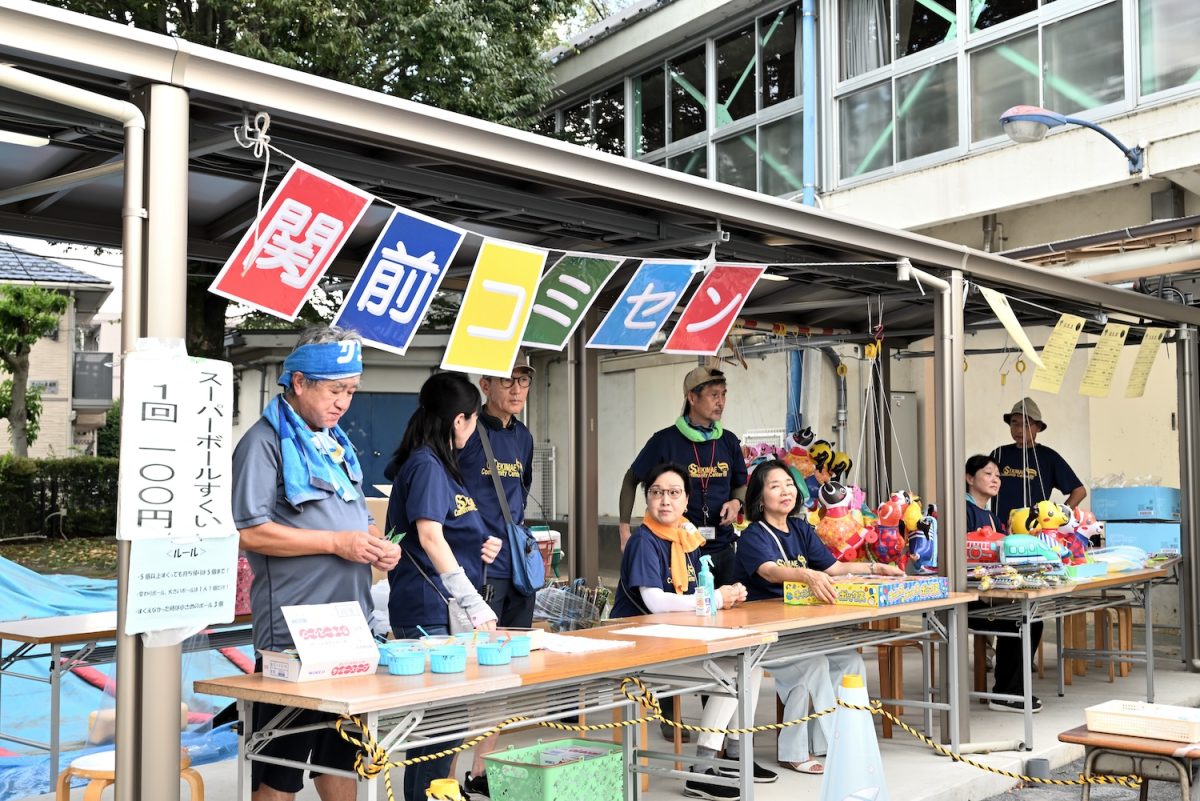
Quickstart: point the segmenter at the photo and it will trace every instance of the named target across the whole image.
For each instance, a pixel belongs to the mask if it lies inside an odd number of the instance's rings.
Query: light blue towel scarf
[[[358,500],[359,494],[353,483],[362,481],[362,470],[353,446],[341,428],[337,425],[325,432],[313,431],[281,396],[275,397],[264,411],[264,415],[279,435],[283,464],[284,489],[288,502],[297,508],[305,502],[324,498],[332,491],[347,502]],[[330,439],[340,447],[344,470],[326,444]]]

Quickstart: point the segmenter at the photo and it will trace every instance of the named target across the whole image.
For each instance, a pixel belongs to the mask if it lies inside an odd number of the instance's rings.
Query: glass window
[[[1139,5],[1140,25],[1141,93],[1147,94],[1182,85],[1200,82],[1200,22],[1196,0],[1141,0]]]
[[[618,84],[598,96],[593,103],[593,138],[596,149],[616,155],[624,155],[624,86]]]
[[[756,110],[755,93],[756,84],[755,51],[752,25],[716,42],[717,98],[716,123],[718,127],[754,114]]]
[[[896,79],[896,138],[897,160],[903,161],[953,147],[958,144],[957,60],[949,60]]]
[[[771,195],[780,195],[792,193],[802,189],[802,148],[803,124],[802,114],[796,114],[760,127],[759,132],[761,151],[760,165],[761,173],[761,192]]]
[[[757,189],[756,171],[757,167],[757,147],[755,139],[755,133],[751,130],[716,143],[716,180],[723,183],[751,190]]]
[[[796,12],[793,6],[759,20],[763,68],[762,85],[762,107],[767,108],[800,95],[801,49],[796,22]]]
[[[971,6],[972,30],[982,30],[1036,10],[1038,6],[1037,0],[984,0],[984,2],[973,2]]]
[[[551,114],[536,121],[531,128],[532,132],[545,136],[553,136],[556,132],[556,119],[555,115]]]
[[[840,138],[840,161],[842,178],[852,178],[893,164],[892,140],[893,126],[892,120],[891,81],[855,92],[845,97],[839,102]]]
[[[667,165],[669,169],[700,177],[707,177],[707,149],[705,145],[690,151],[668,157]]]
[[[675,142],[706,130],[706,71],[704,51],[703,47],[668,63],[667,71],[670,77],[670,142]]]
[[[954,0],[898,0],[896,8],[896,58],[919,52],[956,37],[957,25]]]
[[[635,155],[639,155],[660,149],[665,146],[665,87],[663,70],[659,68],[635,78],[633,89],[635,144]]]
[[[590,115],[591,101],[587,100],[579,104],[564,109],[562,135],[563,140],[576,144],[589,145],[592,141],[590,122]]]
[[[998,118],[1004,111],[1016,105],[1026,104],[1041,106],[1039,90],[1040,77],[1037,35],[1035,31],[1019,37],[1005,41],[972,54],[971,59],[971,141],[976,142],[1003,134]]]
[[[839,19],[842,46],[841,61],[843,79],[848,79],[881,67],[889,63],[891,51],[887,9],[889,0],[841,0]]]
[[[1043,28],[1043,48],[1045,97],[1046,107],[1063,114],[1069,114],[1122,100],[1124,93],[1122,22],[1122,3],[1113,2],[1107,5],[1066,19]]]

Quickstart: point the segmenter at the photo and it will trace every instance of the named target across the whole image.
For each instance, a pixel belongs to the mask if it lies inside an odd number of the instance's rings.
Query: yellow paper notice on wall
[[[1139,398],[1143,396],[1150,372],[1161,344],[1166,334],[1166,328],[1148,328],[1141,342],[1125,393],[1125,398]]]
[[[1042,361],[1016,317],[1011,307],[1007,296],[997,291],[984,287],[979,288],[985,299],[1014,342],[1035,365],[1042,366]]]
[[[1035,371],[1030,385],[1031,389],[1057,394],[1061,388],[1062,382],[1074,352],[1084,324],[1084,318],[1064,313],[1060,318],[1046,344],[1041,351],[1042,365]]]
[[[1129,330],[1128,326],[1114,323],[1107,323],[1089,361],[1088,366],[1080,386],[1080,394],[1092,397],[1107,397],[1110,391],[1113,376]]]

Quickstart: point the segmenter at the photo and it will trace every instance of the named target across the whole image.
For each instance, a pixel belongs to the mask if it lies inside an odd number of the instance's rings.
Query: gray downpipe
[[[837,371],[842,365],[842,361],[832,346],[822,346],[821,350],[833,364],[837,378],[837,394],[836,421],[834,427],[836,434],[835,443],[839,443],[844,451],[850,445],[844,441],[848,418],[847,401],[847,387],[846,378]]]

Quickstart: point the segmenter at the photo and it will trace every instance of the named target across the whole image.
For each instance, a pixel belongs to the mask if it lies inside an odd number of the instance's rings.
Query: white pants
[[[843,674],[857,674],[865,676],[865,666],[861,656],[856,650],[824,656],[804,657],[791,662],[770,668],[779,698],[783,701],[785,722],[809,715],[810,701],[812,712],[827,709],[836,704],[836,686],[840,685]],[[824,754],[833,729],[833,715],[829,714],[817,719],[818,725],[813,728],[810,739],[807,722],[781,729],[778,739],[778,759],[782,762],[803,762],[809,760],[812,754]]]
[[[722,695],[713,695],[709,696],[702,713],[699,725],[703,727],[718,728],[740,728],[752,726],[763,675],[762,668],[751,669],[746,688],[741,688],[742,692],[748,693],[750,700],[750,720],[743,725],[738,714],[738,699],[730,696]],[[701,733],[697,739],[697,746],[720,752],[723,745],[725,734]],[[736,670],[736,660],[717,660],[724,669],[734,674]],[[738,739],[738,735],[730,735],[731,739]]]

